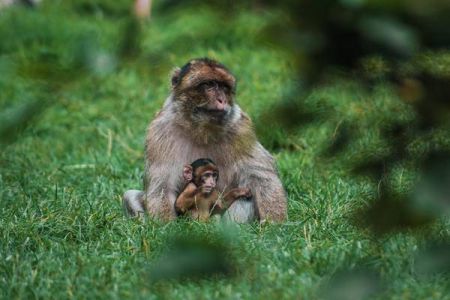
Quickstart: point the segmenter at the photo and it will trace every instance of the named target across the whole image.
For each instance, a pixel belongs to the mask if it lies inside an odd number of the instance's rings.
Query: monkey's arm
[[[197,188],[194,183],[189,183],[183,191],[178,197],[175,202],[175,211],[179,214],[184,214],[194,205],[195,201],[195,196],[197,192]]]
[[[218,197],[216,201],[213,203],[212,210],[211,214],[222,214],[232,205],[234,201],[239,199],[242,198],[250,198],[252,195],[250,189],[246,188],[235,188],[226,193],[223,197]]]

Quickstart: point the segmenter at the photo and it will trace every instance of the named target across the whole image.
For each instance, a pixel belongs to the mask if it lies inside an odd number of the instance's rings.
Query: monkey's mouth
[[[203,186],[202,188],[202,192],[205,193],[211,193],[214,187],[212,186]]]
[[[196,107],[195,112],[196,112],[210,116],[214,118],[223,118],[228,112],[228,110],[226,109],[210,109],[203,107]]]

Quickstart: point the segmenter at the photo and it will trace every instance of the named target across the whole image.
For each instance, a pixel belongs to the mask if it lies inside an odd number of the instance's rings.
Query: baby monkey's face
[[[199,187],[200,186],[203,193],[211,193],[216,186],[218,177],[218,172],[213,170],[206,170],[201,174]]]
[[[193,182],[200,192],[204,194],[208,194],[212,192],[216,187],[219,175],[218,169],[216,165],[212,160],[206,158],[200,158],[195,161],[189,165],[185,165],[183,171],[183,176],[186,183]]]

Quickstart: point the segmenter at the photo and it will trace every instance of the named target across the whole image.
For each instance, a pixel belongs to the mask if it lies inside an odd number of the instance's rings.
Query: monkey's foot
[[[143,203],[143,200],[144,192],[139,190],[129,190],[124,193],[124,194],[122,198],[124,211],[127,216],[130,217],[141,217],[144,215],[145,211]]]

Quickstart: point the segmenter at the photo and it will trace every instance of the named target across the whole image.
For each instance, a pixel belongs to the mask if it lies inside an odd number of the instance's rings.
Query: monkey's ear
[[[191,165],[185,165],[183,168],[183,177],[186,182],[191,182],[193,179],[193,169]]]
[[[180,79],[180,75],[181,69],[179,67],[175,67],[177,68],[173,69],[171,77],[171,85],[173,89],[177,84],[178,84]]]

